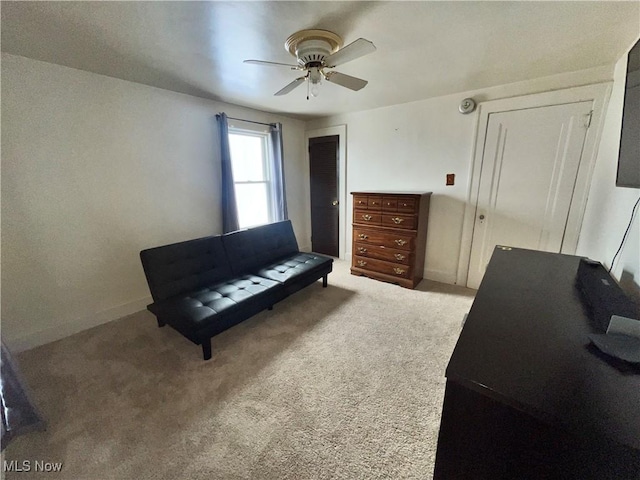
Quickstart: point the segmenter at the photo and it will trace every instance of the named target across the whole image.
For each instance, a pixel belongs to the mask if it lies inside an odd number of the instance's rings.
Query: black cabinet
[[[447,382],[436,459],[434,479],[581,479],[640,479],[640,372],[609,360],[590,345],[588,334],[601,331],[588,314],[575,283],[580,257],[497,246],[447,368]]]

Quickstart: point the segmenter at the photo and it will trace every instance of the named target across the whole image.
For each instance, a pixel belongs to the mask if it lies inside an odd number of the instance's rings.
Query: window
[[[238,215],[238,222],[240,229],[269,223],[273,222],[273,205],[272,184],[270,176],[268,145],[268,133],[262,132],[233,128],[229,126],[229,143]]]

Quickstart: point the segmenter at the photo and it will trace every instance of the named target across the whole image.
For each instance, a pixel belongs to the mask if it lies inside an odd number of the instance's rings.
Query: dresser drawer
[[[381,220],[382,214],[377,212],[366,210],[355,210],[354,213],[353,222],[355,223],[375,225],[381,225]]]
[[[376,196],[368,196],[368,209],[371,210],[381,210],[382,206],[382,196]]]
[[[359,256],[354,256],[352,266],[355,267],[394,276],[400,278],[410,278],[410,267],[406,265],[398,264],[380,260]]]
[[[363,243],[407,251],[412,251],[414,247],[415,237],[409,235],[405,235],[399,232],[385,232],[375,231],[354,227],[354,242]]]
[[[356,243],[353,254],[360,256],[378,259],[401,264],[410,265],[412,260],[411,256],[411,252],[409,252],[402,250],[393,249],[382,246],[365,244],[366,243]]]
[[[382,210],[384,211],[393,212],[397,211],[398,197],[387,196],[383,196],[382,199]]]
[[[385,213],[382,216],[382,220],[381,224],[384,226],[391,226],[396,228],[407,229],[415,229],[417,220],[415,215]]]
[[[368,205],[368,197],[365,195],[354,195],[353,201],[354,209],[367,209]]]
[[[398,213],[415,213],[417,210],[417,204],[415,198],[410,198],[398,197],[397,208]]]

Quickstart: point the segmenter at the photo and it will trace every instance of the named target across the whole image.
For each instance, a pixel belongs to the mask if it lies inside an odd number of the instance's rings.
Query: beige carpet
[[[414,291],[348,274],[348,263],[337,260],[326,290],[319,282],[213,339],[213,360],[201,360],[201,350],[169,327],[158,329],[151,313],[141,312],[18,355],[19,364],[38,405],[48,422],[48,431],[31,433],[16,439],[5,451],[5,460],[64,462],[61,474],[9,473],[7,479],[48,478],[83,480],[132,479],[337,479],[403,478],[426,479],[432,477],[447,363],[460,331],[461,321],[473,301],[474,290],[423,281]]]

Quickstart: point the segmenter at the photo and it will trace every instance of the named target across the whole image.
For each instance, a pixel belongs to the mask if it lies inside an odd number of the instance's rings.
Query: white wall
[[[325,118],[307,122],[307,130],[345,124],[347,132],[347,190],[420,190],[433,192],[430,213],[424,277],[448,283],[456,283],[464,212],[468,194],[476,124],[478,120],[477,113],[463,115],[458,112],[458,105],[463,98],[472,97],[479,102],[602,82],[612,80],[612,66],[570,73],[475,91],[467,92],[361,112]],[[347,251],[350,256],[352,199],[348,197],[347,216],[342,219],[347,225]],[[446,173],[455,173],[456,181],[454,186],[445,186]]]
[[[308,209],[303,199],[308,199],[308,172],[304,144],[304,122],[172,92],[21,57],[2,54],[2,337],[15,351],[44,343],[145,308],[151,300],[138,255],[141,249],[221,232],[219,154],[214,138],[216,112],[225,111],[228,115],[258,121],[283,123],[285,166],[289,211],[301,247],[310,244]]]
[[[608,111],[605,119],[600,146],[593,174],[591,187],[578,245],[577,254],[586,256],[599,261],[608,268],[619,246],[630,219],[633,206],[640,196],[640,189],[615,187],[626,72],[626,55],[615,65],[614,80]],[[636,214],[629,235],[612,271],[627,293],[640,300],[640,214]]]

